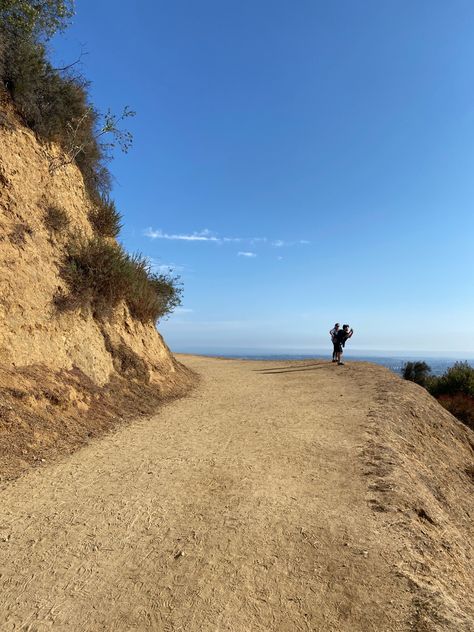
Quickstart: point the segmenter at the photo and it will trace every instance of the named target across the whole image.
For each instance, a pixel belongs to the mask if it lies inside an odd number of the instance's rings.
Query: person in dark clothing
[[[340,328],[336,334],[336,338],[334,346],[335,350],[335,359],[340,366],[344,364],[341,360],[345,343],[348,339],[352,337],[353,333],[353,329],[349,327],[346,323],[341,330]]]
[[[334,327],[331,329],[329,333],[333,344],[333,349],[332,362],[336,362],[336,335],[340,328],[340,324],[336,323]]]

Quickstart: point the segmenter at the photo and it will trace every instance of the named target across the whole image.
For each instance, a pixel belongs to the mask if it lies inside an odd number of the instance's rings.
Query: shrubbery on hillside
[[[474,429],[474,368],[466,362],[457,362],[441,376],[432,376],[430,367],[425,362],[407,362],[402,369],[402,376],[406,379],[417,383],[426,388],[448,410],[459,419]]]
[[[69,20],[74,14],[74,4],[73,0],[36,0],[33,2],[30,0],[0,0],[0,14],[1,22],[7,30],[17,33],[22,36],[35,36],[38,38],[48,38],[58,31],[62,31],[67,25]]]
[[[128,255],[119,244],[100,237],[90,239],[79,239],[69,244],[68,256],[61,270],[61,274],[68,286],[69,294],[57,294],[56,304],[60,311],[85,307],[91,307],[98,318],[106,318],[121,301],[125,301],[134,317],[143,322],[154,322],[169,313],[181,303],[181,288],[176,277],[154,274],[145,258],[140,255]]]
[[[458,393],[462,393],[469,396],[474,397],[474,368],[470,366],[467,362],[456,362],[453,366],[448,369],[442,376],[431,378],[429,385],[429,390],[434,396],[449,395],[454,395]]]
[[[120,219],[121,221],[121,215],[117,210],[114,201],[107,196],[102,196],[97,199],[93,208],[89,215],[89,220],[99,235],[115,238],[119,235],[121,228]]]
[[[407,380],[412,381],[422,386],[426,386],[427,379],[428,379],[431,372],[431,367],[424,362],[420,361],[414,362],[407,362],[402,369],[402,374],[403,378]]]
[[[39,42],[10,33],[0,27],[0,75],[26,125],[45,141],[58,143],[64,151],[64,158],[51,160],[51,171],[55,170],[66,164],[74,162],[81,170],[87,190],[92,197],[109,192],[111,183],[111,177],[106,165],[108,158],[106,147],[99,142],[101,131],[99,123],[100,115],[88,101],[87,82],[80,77],[62,73],[54,69],[47,59],[45,46]]]

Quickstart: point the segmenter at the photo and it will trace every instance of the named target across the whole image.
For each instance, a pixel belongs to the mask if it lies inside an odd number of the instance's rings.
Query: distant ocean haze
[[[399,375],[406,362],[412,361],[424,361],[429,365],[433,374],[437,376],[442,375],[446,370],[457,362],[466,361],[474,367],[474,358],[430,357],[423,355],[369,355],[352,353],[346,349],[344,356],[345,362],[370,362],[384,366]],[[282,361],[305,361],[315,359],[331,359],[331,351],[318,351],[313,354],[308,354],[268,352],[253,349],[245,350],[237,350],[197,349],[173,349],[178,353],[188,353],[233,359]]]

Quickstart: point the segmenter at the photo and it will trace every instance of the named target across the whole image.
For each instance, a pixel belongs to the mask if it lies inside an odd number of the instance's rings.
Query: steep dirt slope
[[[20,123],[4,103],[3,110],[9,112],[9,125],[4,124],[0,130],[0,362],[16,366],[41,364],[55,370],[77,368],[99,385],[106,383],[115,372],[114,358],[109,348],[125,345],[144,362],[151,381],[165,382],[168,373],[175,371],[175,363],[161,337],[152,325],[144,325],[132,318],[124,304],[114,315],[110,324],[104,325],[96,321],[91,313],[77,312],[58,314],[53,304],[53,297],[64,284],[58,273],[66,241],[74,234],[89,236],[94,232],[87,217],[91,207],[79,170],[73,165],[67,165],[51,174],[50,167],[51,157],[58,153],[58,149],[38,143],[33,133]],[[58,234],[46,228],[44,217],[49,205],[65,210],[70,223],[68,229]],[[104,326],[110,342],[104,336]]]
[[[474,630],[474,548],[474,433],[457,420],[420,386],[400,379],[379,367],[367,367],[362,375],[354,374],[363,386],[373,374],[374,394],[369,413],[369,441],[364,453],[370,485],[372,505],[398,539],[400,555],[399,571],[412,582],[416,596],[418,630]],[[386,374],[382,381],[381,370]]]
[[[100,321],[88,310],[59,313],[52,300],[65,285],[59,273],[67,241],[74,235],[92,236],[93,230],[88,218],[90,203],[79,170],[72,164],[50,173],[51,159],[60,153],[56,147],[39,143],[32,132],[22,124],[4,95],[0,107],[0,478],[44,456],[43,452],[48,446],[52,451],[56,439],[61,435],[63,446],[80,444],[87,436],[112,423],[121,407],[133,409],[127,390],[135,401],[135,413],[140,411],[140,397],[134,385],[141,384],[147,387],[149,396],[143,390],[142,397],[151,401],[157,394],[165,397],[185,391],[192,381],[190,374],[176,362],[160,335],[152,324],[146,325],[132,318],[126,305],[120,305],[108,320]],[[65,230],[53,231],[45,223],[45,214],[50,206],[65,211],[69,224]],[[64,420],[79,422],[94,401],[102,398],[102,406],[95,419],[89,414],[90,428],[70,426],[67,433],[61,425]],[[111,384],[122,397],[112,396]],[[108,393],[102,393],[95,387],[104,387]],[[105,405],[114,403],[114,412]]]
[[[0,491],[0,554],[2,558],[0,629],[116,631],[257,632],[467,632],[473,629],[472,577],[468,575],[473,535],[467,512],[472,513],[472,483],[465,470],[472,464],[471,435],[430,398],[382,368],[363,364],[337,367],[328,362],[296,363],[243,362],[189,357],[184,361],[202,375],[201,387],[191,395],[167,406],[153,419],[127,426],[56,464],[31,473]]]

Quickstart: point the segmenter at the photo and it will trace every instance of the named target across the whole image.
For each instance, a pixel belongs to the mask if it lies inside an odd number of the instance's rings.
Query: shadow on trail
[[[312,364],[282,367],[278,367],[262,369],[254,370],[256,372],[269,375],[283,373],[290,373],[302,371],[314,370],[318,369],[332,365],[332,362],[324,362],[322,363]]]

